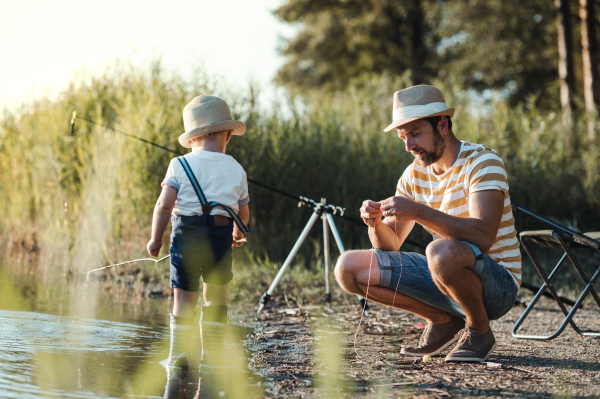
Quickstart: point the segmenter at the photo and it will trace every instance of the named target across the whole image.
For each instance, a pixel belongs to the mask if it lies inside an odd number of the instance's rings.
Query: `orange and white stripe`
[[[510,272],[519,287],[521,283],[521,256],[512,211],[506,169],[500,156],[492,149],[482,145],[462,142],[460,153],[452,168],[441,175],[435,175],[431,166],[426,166],[415,160],[404,172],[398,183],[396,195],[407,197],[432,208],[454,216],[463,217],[469,217],[469,194],[479,191],[488,190],[501,190],[504,194],[504,209],[497,235],[494,243],[488,252],[489,256]],[[442,237],[433,231],[427,230],[436,239]]]

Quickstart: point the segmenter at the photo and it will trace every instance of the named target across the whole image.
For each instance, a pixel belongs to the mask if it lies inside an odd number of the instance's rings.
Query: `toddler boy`
[[[174,292],[174,304],[170,319],[171,340],[169,357],[165,362],[165,367],[182,367],[187,365],[187,354],[195,318],[194,310],[199,296],[199,280],[202,279],[205,304],[201,310],[200,322],[203,363],[208,366],[221,366],[223,362],[223,342],[227,318],[227,306],[226,301],[228,284],[232,279],[232,246],[243,246],[244,235],[225,209],[203,206],[182,163],[187,162],[208,202],[217,202],[232,209],[245,225],[249,220],[247,176],[243,168],[233,157],[225,154],[226,147],[232,135],[243,135],[246,129],[243,122],[232,119],[229,108],[223,100],[217,97],[202,95],[193,99],[183,110],[184,132],[179,138],[180,145],[193,150],[182,158],[171,159],[154,211],[152,227],[152,237],[146,246],[151,256],[158,256],[162,243],[163,234],[170,218],[172,224],[170,270],[171,286]]]

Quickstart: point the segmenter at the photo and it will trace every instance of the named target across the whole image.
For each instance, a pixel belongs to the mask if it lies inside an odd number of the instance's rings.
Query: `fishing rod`
[[[114,128],[100,123],[82,116],[78,116],[78,118],[94,125],[100,126],[113,131],[155,147],[180,156],[185,155],[184,153],[161,145],[143,138]],[[304,205],[310,208],[314,208],[318,205],[315,201],[302,196],[296,195],[290,193],[268,185],[250,178],[246,178],[249,182],[276,193],[294,200],[299,201],[298,206]],[[345,208],[335,207],[331,210],[333,214],[356,224],[364,225],[364,221],[345,215]],[[418,248],[424,249],[427,246],[407,238],[404,242]],[[72,133],[74,129],[74,122],[75,118],[73,116],[72,125]]]
[[[142,261],[152,261],[156,263],[162,262],[164,260],[171,257],[168,255],[156,260],[158,259],[148,258],[142,258],[128,261],[110,265],[95,269],[92,270],[87,273],[87,281],[89,281],[89,277],[90,273],[110,268],[117,267],[122,265],[129,264]]]
[[[91,270],[87,273],[87,281],[89,281],[89,275],[93,272],[100,271],[106,269],[120,266],[133,263],[144,261],[152,261],[156,263],[162,262],[163,261],[171,257],[171,255],[169,254],[159,259],[147,258],[142,258],[118,263],[109,265],[95,269]],[[248,241],[244,238],[237,240],[233,240],[237,243],[243,242],[247,242]]]

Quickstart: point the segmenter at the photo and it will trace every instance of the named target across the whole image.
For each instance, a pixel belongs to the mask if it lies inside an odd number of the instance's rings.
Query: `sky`
[[[33,0],[0,0],[0,52],[3,56],[0,65],[0,106],[12,108],[36,98],[56,96],[81,70],[89,75],[103,70],[118,58],[142,65],[160,56],[166,69],[176,69],[184,75],[202,63],[209,73],[219,75],[235,87],[247,87],[249,80],[257,82],[264,92],[274,91],[271,81],[285,60],[277,51],[284,38],[292,38],[297,28],[281,22],[271,13],[286,0],[174,0],[170,1],[106,0],[101,2],[62,0],[49,1]]]

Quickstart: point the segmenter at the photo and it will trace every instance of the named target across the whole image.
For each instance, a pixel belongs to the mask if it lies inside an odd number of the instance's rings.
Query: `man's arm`
[[[452,216],[424,205],[403,197],[392,197],[382,201],[381,210],[385,216],[394,216],[398,221],[412,220],[446,238],[464,241],[468,242],[478,247],[482,253],[487,253],[494,243],[503,213],[504,203],[504,193],[499,190],[487,190],[475,192],[469,195],[469,217]]]
[[[414,226],[415,221],[398,221],[391,217],[387,217],[376,227],[369,227],[369,237],[374,248],[389,251],[398,250]]]
[[[164,184],[161,193],[156,203],[153,216],[152,229],[151,238],[147,245],[147,249],[150,255],[154,257],[157,257],[162,246],[162,238],[177,198],[177,191],[174,187]]]
[[[366,200],[360,210],[362,219],[369,227],[368,233],[371,242],[374,248],[389,251],[398,250],[414,226],[414,221],[398,221],[393,217],[387,217],[382,220],[381,202]]]

